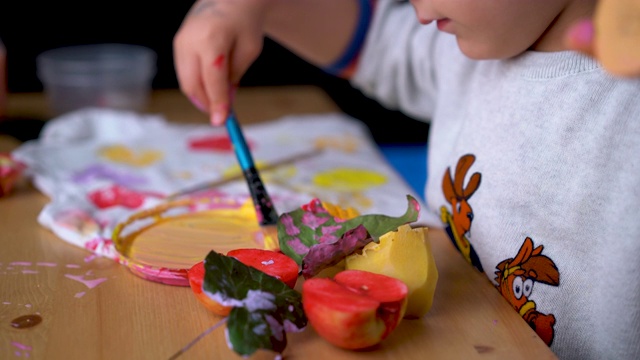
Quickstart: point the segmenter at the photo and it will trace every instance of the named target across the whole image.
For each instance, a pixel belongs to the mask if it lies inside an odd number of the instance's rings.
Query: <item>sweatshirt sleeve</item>
[[[426,120],[430,119],[433,113],[435,101],[436,79],[434,68],[434,50],[438,36],[437,28],[431,25],[421,25],[418,21],[413,8],[408,2],[400,2],[396,0],[379,0],[376,5],[375,12],[358,59],[357,67],[351,81],[353,86],[359,89],[366,95],[377,100],[387,108],[401,111],[417,119]]]
[[[375,0],[357,0],[359,7],[359,17],[354,34],[349,44],[341,56],[333,63],[323,68],[324,71],[333,75],[349,79],[352,76],[364,42],[365,37],[369,27],[371,20],[375,3]]]

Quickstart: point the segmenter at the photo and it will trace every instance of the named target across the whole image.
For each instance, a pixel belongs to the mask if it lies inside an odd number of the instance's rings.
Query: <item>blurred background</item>
[[[121,43],[143,45],[157,52],[157,72],[152,86],[157,89],[178,88],[172,56],[172,40],[182,21],[194,1],[171,1],[163,2],[144,0],[127,1],[119,0],[98,3],[72,0],[50,1],[4,1],[0,8],[0,37],[7,50],[8,92],[25,92],[42,91],[42,85],[36,74],[36,56],[44,51],[65,46],[104,43]],[[401,113],[385,109],[373,101],[366,98],[346,81],[324,73],[300,59],[267,38],[262,55],[241,81],[241,86],[285,85],[290,84],[314,84],[324,89],[345,112],[368,124],[376,141],[383,143],[408,142],[425,142],[429,126],[405,116]],[[389,132],[389,122],[393,123],[400,131]]]

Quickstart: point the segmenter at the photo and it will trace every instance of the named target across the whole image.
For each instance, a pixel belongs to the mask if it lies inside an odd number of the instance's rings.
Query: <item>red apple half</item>
[[[310,324],[319,335],[334,345],[342,348],[355,350],[370,347],[377,344],[387,337],[397,326],[403,318],[407,303],[408,293],[408,288],[402,281],[388,276],[360,270],[347,270],[337,273],[333,279],[327,278],[315,278],[307,279],[303,285],[302,297],[303,307]]]
[[[298,276],[299,268],[296,262],[281,252],[268,250],[247,248],[248,249],[237,249],[229,251],[226,255],[235,258],[244,264],[250,266],[282,281],[292,288],[295,286]],[[202,286],[205,273],[204,262],[202,261],[193,266],[187,271],[189,283],[192,291],[198,300],[214,313],[221,316],[227,316],[231,310],[231,307],[222,305],[216,301],[208,297],[202,290]]]

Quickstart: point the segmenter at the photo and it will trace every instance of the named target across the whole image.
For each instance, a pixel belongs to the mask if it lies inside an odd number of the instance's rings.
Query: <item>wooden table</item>
[[[219,320],[198,302],[189,289],[150,282],[133,275],[127,268],[110,260],[92,257],[86,250],[70,245],[39,225],[36,218],[48,199],[24,180],[11,195],[0,200],[0,359],[63,359],[167,359]],[[478,358],[543,359],[556,357],[500,295],[486,277],[470,267],[455,250],[442,231],[431,230],[430,237],[440,277],[432,310],[421,320],[404,320],[391,336],[373,350],[356,352],[342,350],[329,345],[309,327],[303,332],[289,335],[289,345],[284,355],[285,359],[466,359]],[[265,121],[285,115],[337,111],[336,105],[319,89],[313,87],[241,88],[237,96],[237,114],[243,122]],[[196,110],[175,90],[154,91],[148,110],[163,114],[170,120],[206,123],[208,118]],[[241,359],[227,348],[223,328],[218,328],[182,355],[182,359]],[[11,94],[9,100],[9,115],[42,118],[49,115],[43,94]],[[39,315],[43,322],[30,328],[18,329],[11,326],[12,319],[31,314]],[[8,139],[0,137],[0,149],[5,151],[17,145]],[[253,355],[254,359],[272,359],[275,354],[264,351]],[[91,288],[81,281],[98,278],[104,281]]]

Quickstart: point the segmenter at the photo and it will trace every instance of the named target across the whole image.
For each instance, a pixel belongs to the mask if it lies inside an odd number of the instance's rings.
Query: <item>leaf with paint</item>
[[[322,270],[337,264],[350,254],[361,249],[373,240],[369,235],[366,229],[363,225],[358,225],[356,228],[348,231],[335,243],[326,243],[313,245],[303,259],[302,268],[302,274],[306,280],[316,275]]]
[[[369,214],[359,216],[346,220],[335,217],[324,208],[320,200],[316,199],[298,209],[283,214],[279,217],[277,226],[280,250],[301,265],[305,256],[313,245],[320,244],[329,244],[337,242],[345,232],[353,229],[362,224],[375,242],[385,233],[395,230],[402,225],[414,222],[418,219],[420,208],[418,201],[410,195],[407,195],[408,207],[406,211],[402,216],[394,217],[378,214]]]
[[[249,356],[259,349],[272,350],[281,353],[287,345],[286,332],[293,332],[302,330],[307,325],[307,319],[302,308],[302,301],[300,293],[292,289],[283,282],[261,271],[246,265],[234,258],[211,251],[204,260],[205,273],[203,284],[203,292],[212,299],[225,306],[232,306],[227,323],[227,337],[232,350],[243,356]]]

